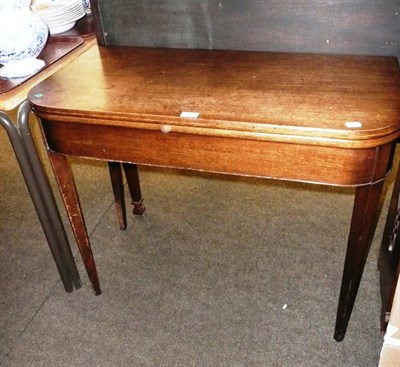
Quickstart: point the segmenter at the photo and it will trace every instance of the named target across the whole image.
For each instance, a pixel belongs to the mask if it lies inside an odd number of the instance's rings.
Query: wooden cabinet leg
[[[75,236],[80,253],[94,292],[97,295],[101,294],[98,276],[88,236],[81,208],[77,191],[75,185],[72,172],[67,159],[66,156],[49,151],[48,150],[48,155],[56,178],[69,219]]]
[[[126,229],[127,225],[126,211],[125,202],[125,197],[124,193],[123,180],[121,165],[119,162],[108,162],[108,164],[112,186],[114,196],[114,200],[117,214],[118,222],[121,230]]]
[[[138,174],[137,165],[129,163],[123,163],[123,166],[128,185],[129,191],[132,199],[133,209],[133,214],[138,215],[142,215],[145,211],[145,207],[143,204],[143,200],[140,187],[139,175]]]
[[[379,203],[383,185],[383,181],[374,184],[358,187],[356,191],[350,231],[344,267],[341,289],[338,307],[334,339],[341,342],[344,338],[357,293],[375,229],[377,212],[379,207]]]

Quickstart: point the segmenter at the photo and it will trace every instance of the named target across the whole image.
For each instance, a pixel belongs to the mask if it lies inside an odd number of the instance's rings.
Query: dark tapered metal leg
[[[40,162],[33,167],[31,164],[30,155],[35,159],[35,156],[38,160],[36,149],[28,152],[24,144],[16,125],[10,120],[6,114],[0,112],[0,122],[6,130],[9,137],[24,178],[44,232],[61,278],[66,291],[71,292],[74,286],[78,289],[81,285],[78,272],[70,249],[68,241],[65,234],[61,219],[53,218],[52,213],[49,209],[46,197],[51,191],[49,187],[38,182],[37,177],[44,173]],[[27,123],[30,108],[26,101],[21,106],[18,115],[18,122]]]
[[[341,289],[338,307],[334,339],[341,342],[344,338],[359,286],[374,233],[377,212],[383,185],[383,181],[374,184],[358,187],[356,192],[350,231],[347,250],[344,267]]]

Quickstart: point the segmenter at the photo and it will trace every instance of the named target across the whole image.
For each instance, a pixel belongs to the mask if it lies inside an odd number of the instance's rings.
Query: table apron
[[[395,142],[377,147],[361,149],[288,143],[224,137],[157,131],[119,126],[99,125],[64,122],[41,119],[41,125],[48,149],[58,153],[102,160],[128,162],[139,164],[223,173],[238,175],[262,177],[343,186],[359,186],[376,182],[385,178],[391,168]]]

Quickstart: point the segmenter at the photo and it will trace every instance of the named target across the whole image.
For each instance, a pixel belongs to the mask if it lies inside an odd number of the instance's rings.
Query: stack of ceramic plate
[[[78,19],[82,18],[86,14],[84,8],[82,0],[32,0],[31,9],[43,19],[47,24],[52,35],[62,33],[72,28]]]

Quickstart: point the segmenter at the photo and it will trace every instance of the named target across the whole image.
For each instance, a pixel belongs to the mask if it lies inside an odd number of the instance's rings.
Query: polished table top
[[[400,82],[397,59],[393,58],[349,56],[331,56],[299,54],[260,53],[226,51],[174,50],[136,48],[98,48],[94,47],[55,77],[47,80],[29,94],[37,112],[61,119],[63,115],[76,116],[83,122],[104,117],[104,122],[119,125],[129,124],[159,130],[160,125],[167,124],[174,131],[223,136],[232,135],[256,139],[359,148],[375,146],[390,141],[399,136]],[[182,112],[198,113],[198,118],[181,118]],[[40,100],[32,98],[37,92],[44,93]],[[48,93],[62,88],[62,94]]]
[[[382,179],[387,171],[376,176],[374,164],[365,165],[366,161],[373,162],[377,157],[375,148],[393,142],[400,134],[400,79],[397,59],[384,57],[338,56],[220,51],[131,48],[118,47],[102,48],[94,47],[58,73],[37,86],[28,95],[36,113],[45,120],[48,143],[58,152],[108,160],[131,161],[137,163],[330,184],[356,186]],[[58,135],[63,129],[64,139],[51,138],[52,134]],[[133,130],[146,134],[137,142],[138,136]],[[92,138],[94,124],[98,132],[96,139]],[[103,134],[99,131],[111,127],[112,131]],[[121,150],[124,144],[130,147],[130,152]],[[59,124],[46,125],[47,119]],[[207,137],[216,137],[211,144]],[[78,140],[76,129],[80,129]]]

